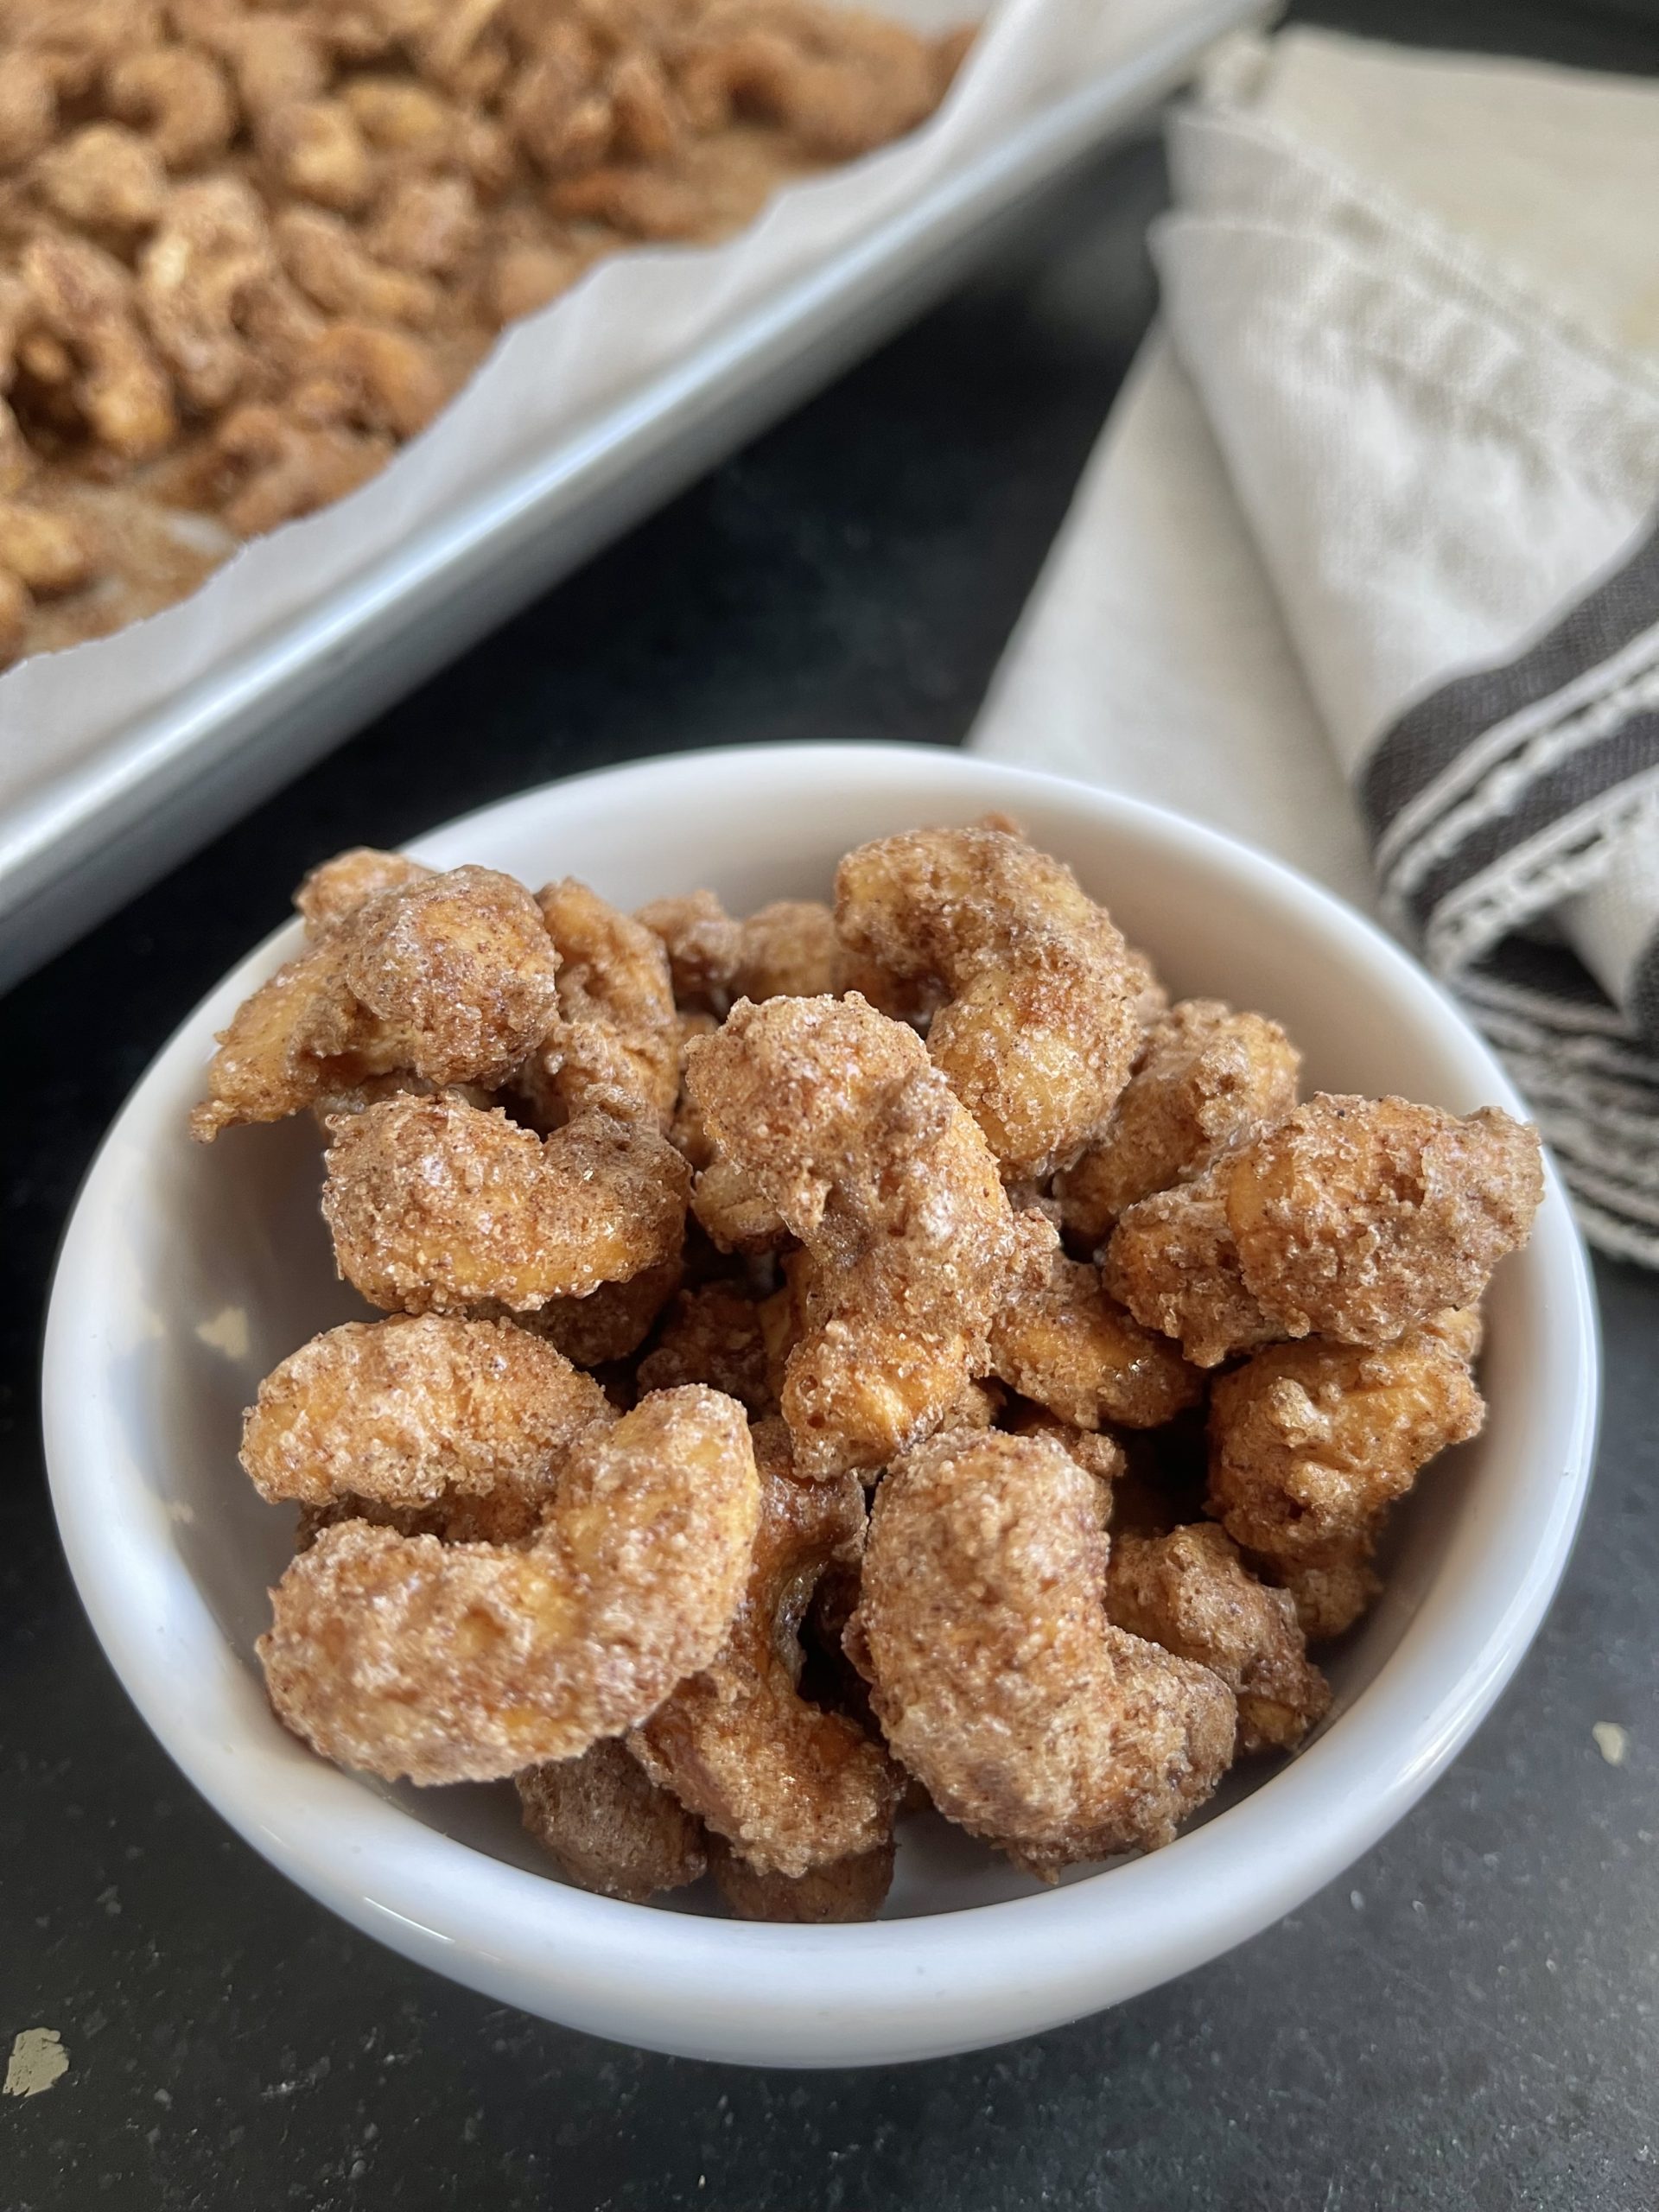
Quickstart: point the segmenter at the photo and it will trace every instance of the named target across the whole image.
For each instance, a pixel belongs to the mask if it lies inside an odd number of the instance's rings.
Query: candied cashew
[[[707,1866],[723,1901],[739,1920],[778,1923],[843,1924],[875,1919],[892,1885],[896,1849],[892,1840],[848,1859],[818,1866],[797,1877],[760,1870],[741,1857],[723,1838],[711,1833],[706,1840]]]
[[[721,1651],[702,1670],[681,1683],[629,1738],[646,1771],[760,1872],[798,1878],[812,1869],[881,1849],[889,1840],[899,1781],[881,1748],[848,1717],[805,1700],[799,1694],[799,1628],[818,1577],[830,1564],[856,1559],[866,1528],[862,1491],[853,1476],[834,1482],[804,1481],[794,1471],[786,1429],[774,1419],[753,1433],[761,1488],[760,1519],[744,1596]]]
[[[1316,1338],[1269,1347],[1217,1382],[1211,1395],[1209,1509],[1242,1547],[1289,1571],[1304,1566],[1363,1563],[1388,1508],[1409,1490],[1420,1469],[1443,1449],[1476,1435],[1484,1418],[1484,1403],[1464,1358],[1440,1336],[1421,1329],[1383,1348],[1353,1347]]]
[[[697,1881],[708,1865],[701,1825],[668,1791],[653,1783],[621,1740],[604,1737],[575,1758],[533,1765],[514,1777],[524,1827],[573,1885],[595,1893],[634,1903]]]
[[[533,899],[522,886],[496,871],[468,867],[438,875],[424,869],[365,899],[245,1001],[219,1039],[208,1073],[207,1096],[191,1116],[192,1134],[205,1142],[236,1122],[279,1120],[363,1079],[404,1071],[436,1085],[503,1080],[552,1020],[556,1005],[556,960]]]
[[[315,939],[329,932],[377,894],[429,878],[435,871],[403,855],[365,847],[352,848],[320,863],[308,871],[294,894],[293,904],[306,924],[308,936]]]
[[[462,266],[476,244],[479,228],[476,197],[469,180],[458,175],[421,176],[397,179],[382,197],[368,234],[369,251],[383,264],[429,276],[449,276]]]
[[[420,1508],[511,1484],[545,1497],[569,1453],[588,1430],[614,1419],[602,1389],[550,1344],[505,1321],[395,1316],[375,1323],[345,1323],[302,1345],[264,1379],[244,1423],[241,1463],[262,1497],[323,1506],[347,1494],[400,1509]]]
[[[1212,1368],[1234,1355],[1272,1342],[1286,1334],[1283,1325],[1253,1297],[1243,1283],[1219,1176],[1223,1160],[1187,1183],[1151,1194],[1125,1210],[1100,1256],[1103,1287],[1143,1325],[1179,1341],[1185,1357],[1200,1368]]]
[[[223,70],[207,53],[176,47],[125,54],[111,62],[105,73],[105,91],[111,110],[126,122],[143,128],[161,162],[169,171],[188,169],[222,155],[230,145],[237,124],[236,103]]]
[[[151,458],[171,443],[178,429],[170,384],[133,315],[132,281],[121,264],[84,239],[49,235],[33,238],[22,252],[20,269],[40,321],[51,336],[61,341],[73,365],[73,397],[95,435],[114,453],[132,461]]]
[[[504,1777],[543,1760],[569,1758],[645,1719],[677,1683],[715,1658],[741,1599],[760,1514],[760,1485],[742,1409],[711,1391],[695,1388],[662,1394],[577,1444],[531,1547],[522,1550],[404,1535],[358,1520],[327,1529],[290,1564],[273,1593],[273,1625],[257,1647],[277,1717],[326,1758],[387,1777],[430,1783]]]
[[[588,1109],[543,1140],[498,1112],[485,1112],[451,1097],[403,1097],[372,1103],[359,1115],[334,1117],[323,1205],[341,1272],[373,1305],[413,1312],[452,1312],[493,1300],[515,1312],[535,1312],[554,1298],[582,1297],[607,1281],[624,1281],[678,1255],[690,1173],[677,1152],[652,1127]]]
[[[448,397],[445,381],[428,348],[405,333],[354,322],[340,322],[324,333],[308,349],[289,402],[296,416],[312,424],[350,423],[367,432],[386,433],[405,441],[426,427]]]
[[[1221,1181],[1244,1286],[1298,1338],[1315,1331],[1351,1344],[1388,1344],[1439,1310],[1473,1306],[1497,1261],[1524,1242],[1544,1191],[1537,1131],[1490,1107],[1463,1118],[1395,1097],[1376,1099],[1320,1093],[1227,1160]]]
[[[125,234],[151,228],[162,213],[168,183],[159,156],[148,140],[121,124],[100,122],[84,127],[41,156],[35,173],[37,187],[47,204],[64,220],[79,228]]]
[[[1107,1616],[1117,1626],[1209,1669],[1228,1684],[1237,1701],[1239,1751],[1292,1750],[1330,1707],[1331,1691],[1322,1675],[1308,1662],[1294,1604],[1287,1592],[1266,1586],[1249,1573],[1230,1535],[1211,1522],[1182,1525],[1160,1536],[1113,1535],[1107,1578]]]
[[[1119,932],[1062,864],[1004,831],[967,829],[919,831],[875,841],[846,855],[836,872],[836,920],[843,945],[901,987],[941,986],[946,996],[929,1028],[929,1053],[981,1126],[1009,1180],[1042,1176],[1074,1158],[1104,1121],[1127,1080],[1141,1038],[1135,1006],[1141,982]]]
[[[257,196],[237,178],[216,177],[179,187],[170,194],[162,222],[147,245],[139,264],[137,297],[150,335],[188,397],[199,408],[219,409],[233,398],[253,378],[257,362],[242,321],[253,289],[268,284],[276,271],[269,230]]]
[[[424,276],[385,264],[366,250],[355,231],[338,216],[315,208],[296,207],[282,212],[272,225],[272,237],[284,270],[301,291],[327,313],[425,327],[436,313],[438,294]]]
[[[232,486],[221,501],[221,512],[228,525],[244,537],[260,535],[342,498],[374,475],[389,457],[390,448],[333,426],[309,427],[293,421],[273,405],[243,406],[224,419],[214,440],[215,453],[232,471]]]
[[[842,988],[844,964],[832,911],[821,901],[794,900],[776,901],[741,919],[728,915],[715,894],[707,890],[654,901],[639,910],[637,918],[661,939],[667,951],[676,997],[685,1007],[723,1015],[739,997],[760,1002],[779,995],[832,996]]]
[[[69,514],[0,498],[0,566],[14,574],[36,599],[74,590],[86,583],[98,572],[100,545],[90,526]]]
[[[738,1002],[721,1032],[687,1046],[687,1086],[718,1155],[699,1190],[722,1167],[813,1255],[804,1288],[807,1329],[789,1356],[781,1400],[801,1470],[814,1476],[878,1468],[934,1428],[988,1363],[988,1334],[1014,1258],[1014,1219],[986,1141],[912,1033],[854,995]]]
[[[273,108],[258,124],[257,139],[262,156],[283,187],[299,196],[343,213],[359,213],[372,199],[378,175],[375,161],[347,106],[335,99],[291,100]]]
[[[537,902],[560,963],[558,983],[559,1019],[519,1072],[518,1083],[543,1126],[551,1126],[588,1103],[630,1098],[666,1129],[671,1122],[680,1090],[681,1034],[665,955],[649,930],[572,877],[543,888]]]
[[[1108,1556],[1096,1483],[1049,1437],[964,1432],[931,1440],[901,1459],[875,1492],[858,1611],[849,1630],[889,1745],[946,1817],[995,1845],[1026,1869],[1051,1880],[1065,1865],[1163,1845],[1211,1794],[1234,1755],[1235,1699],[1216,1674],[1109,1624],[1103,1609]]]
[[[1125,1208],[1152,1192],[1189,1179],[1218,1154],[1281,1118],[1295,1105],[1300,1058],[1279,1025],[1255,1013],[1236,1013],[1217,1001],[1195,1000],[1178,1004],[1154,1029],[1101,1136],[1055,1182],[1066,1229],[1092,1244],[1107,1236]]]
[[[1016,1217],[1021,1242],[1020,1277],[995,1316],[991,1334],[992,1368],[1001,1381],[1079,1430],[1097,1430],[1103,1421],[1135,1428],[1160,1427],[1202,1395],[1202,1380],[1164,1337],[1142,1327],[1103,1294],[1097,1269],[1065,1257],[1053,1228],[1040,1213],[1027,1211]]]

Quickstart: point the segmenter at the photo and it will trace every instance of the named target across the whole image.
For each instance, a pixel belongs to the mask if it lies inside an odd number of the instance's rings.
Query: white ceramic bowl
[[[354,1307],[335,1281],[317,1208],[318,1141],[308,1122],[234,1131],[205,1151],[183,1134],[216,1027],[298,939],[293,925],[256,950],[185,1023],[136,1090],[87,1177],[62,1250],[48,1324],[44,1381],[47,1442],[57,1516],[79,1591],[114,1667],[149,1724],[190,1779],[257,1849],[326,1904],[401,1952],[499,1999],[607,2037],[704,2058],[792,2066],[896,2061],[984,2046],[1090,2012],[1202,1964],[1299,1904],[1397,1821],[1466,1739],[1519,1661],[1562,1573],[1589,1477],[1598,1373],[1592,1307],[1581,1245],[1554,1179],[1530,1244],[1494,1281],[1483,1379],[1492,1409],[1483,1437],[1437,1465],[1403,1511],[1388,1594],[1334,1665],[1335,1715],[1302,1753],[1161,1853],[1039,1892],[939,1821],[907,1829],[888,1917],[868,1927],[772,1927],[611,1902],[561,1885],[520,1837],[511,1789],[412,1792],[351,1778],[309,1755],[270,1715],[251,1649],[289,1548],[292,1516],[259,1503],[236,1464],[239,1413],[277,1358]],[[1461,1112],[1489,1102],[1521,1110],[1498,1067],[1434,985],[1363,919],[1274,862],[1178,817],[1093,790],[931,750],[780,747],[671,758],[552,785],[481,811],[420,842],[423,860],[492,863],[533,883],[574,872],[622,906],[709,883],[739,912],[779,895],[824,893],[838,855],[872,836],[1007,808],[1074,868],[1180,993],[1216,995],[1280,1017],[1306,1053],[1309,1087],[1401,1093]]]

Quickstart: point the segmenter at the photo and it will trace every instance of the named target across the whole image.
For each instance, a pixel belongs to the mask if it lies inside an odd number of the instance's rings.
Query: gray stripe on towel
[[[1619,652],[1659,618],[1659,528],[1655,529],[1625,564],[1576,604],[1533,645],[1510,663],[1455,678],[1405,712],[1377,741],[1359,778],[1358,793],[1373,843],[1380,839],[1395,817],[1448,768],[1477,737],[1573,682]]]

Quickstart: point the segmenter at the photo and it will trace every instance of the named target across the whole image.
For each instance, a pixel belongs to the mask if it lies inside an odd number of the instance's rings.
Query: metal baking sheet
[[[1217,36],[1274,13],[1273,0],[1211,0],[1133,60],[1066,94],[912,203],[508,479],[499,480],[296,618],[286,621],[0,817],[0,988],[17,980],[538,594],[935,301],[1037,202],[1183,83]]]

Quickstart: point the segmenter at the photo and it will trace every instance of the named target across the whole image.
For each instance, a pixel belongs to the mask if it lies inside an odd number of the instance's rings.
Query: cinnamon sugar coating
[[[1200,1368],[1212,1368],[1236,1353],[1274,1341],[1285,1332],[1245,1287],[1216,1166],[1189,1182],[1142,1198],[1124,1212],[1100,1256],[1103,1286],[1142,1325],[1177,1341],[1185,1358]]]
[[[1391,1346],[1363,1349],[1315,1338],[1270,1347],[1216,1382],[1211,1396],[1209,1507],[1238,1543],[1288,1576],[1312,1568],[1344,1568],[1343,1591],[1310,1592],[1308,1604],[1327,1619],[1359,1593],[1357,1571],[1365,1565],[1386,1510],[1408,1491],[1421,1469],[1443,1449],[1476,1435],[1484,1416],[1483,1402],[1465,1359],[1440,1335],[1417,1330]]]
[[[372,1303],[395,1311],[451,1313],[492,1300],[514,1311],[536,1311],[554,1298],[582,1297],[603,1283],[627,1281],[678,1256],[690,1173],[681,1156],[652,1126],[589,1109],[543,1139],[496,1111],[482,1111],[454,1098],[398,1096],[333,1118],[323,1205],[341,1273]]]
[[[640,1360],[636,1377],[640,1390],[659,1389],[696,1381],[737,1398],[755,1419],[778,1411],[766,1337],[758,1303],[733,1283],[715,1281],[680,1293],[653,1348]]]
[[[1314,1331],[1349,1343],[1378,1344],[1392,1341],[1438,1310],[1475,1304],[1497,1261],[1524,1241],[1544,1190],[1537,1132],[1491,1107],[1464,1118],[1392,1097],[1374,1100],[1320,1093],[1231,1159],[1222,1181],[1245,1287],[1297,1337]]]
[[[632,918],[615,909],[574,877],[545,887],[537,900],[558,959],[558,1021],[518,1073],[518,1083],[541,1126],[550,1128],[588,1104],[629,1100],[668,1128],[680,1089],[681,1033],[665,957],[658,939]]]
[[[875,1919],[892,1885],[896,1848],[891,1839],[853,1857],[817,1866],[796,1877],[760,1870],[742,1857],[718,1834],[710,1834],[708,1841],[708,1866],[722,1899],[736,1918],[748,1921],[819,1925],[851,1923]]]
[[[347,1492],[393,1507],[427,1507],[454,1493],[486,1493],[505,1482],[546,1493],[559,1466],[586,1432],[614,1418],[601,1388],[548,1344],[504,1321],[468,1320],[430,1316],[342,1325],[301,1346],[265,1378],[244,1425],[241,1464],[262,1497],[321,1505]]]
[[[1330,1707],[1330,1686],[1306,1658],[1305,1641],[1293,1600],[1284,1591],[1266,1586],[1249,1573],[1230,1535],[1213,1523],[1181,1526],[1161,1536],[1113,1535],[1107,1580],[1106,1611],[1116,1625],[1207,1668],[1227,1683],[1237,1700],[1239,1751],[1292,1750]]]
[[[1215,1674],[1108,1624],[1103,1609],[1108,1550],[1094,1481],[1052,1440],[988,1433],[938,1438],[919,1446],[892,1471],[876,1493],[855,1628],[868,1656],[873,1703],[896,1756],[920,1778],[939,1810],[1037,1873],[1051,1876],[1065,1864],[1160,1846],[1211,1793],[1234,1754],[1234,1698]]]
[[[579,1443],[530,1549],[442,1542],[354,1522],[327,1529],[290,1565],[273,1594],[273,1626],[257,1647],[277,1717],[327,1758],[385,1777],[429,1783],[498,1778],[544,1760],[570,1758],[644,1719],[677,1682],[715,1658],[742,1597],[760,1514],[760,1487],[742,1409],[714,1392],[695,1388],[662,1394]]]
[[[531,1766],[514,1777],[524,1827],[572,1884],[595,1893],[636,1903],[700,1879],[707,1863],[700,1825],[671,1796],[652,1782],[620,1740],[606,1737],[575,1758]]]
[[[1008,1179],[1042,1176],[1072,1160],[1103,1123],[1128,1077],[1141,1039],[1135,1003],[1141,979],[1109,917],[1083,893],[1070,870],[1018,837],[989,829],[923,830],[876,841],[845,856],[836,874],[836,919],[843,944],[899,986],[937,985],[945,995],[928,1032],[931,1057],[980,1125]]]
[[[992,1366],[1001,1381],[1079,1430],[1098,1429],[1103,1421],[1135,1428],[1159,1427],[1201,1396],[1203,1382],[1165,1337],[1144,1328],[1103,1294],[1096,1268],[1065,1258],[1052,1225],[1039,1213],[1028,1211],[1016,1217],[1021,1236],[1022,1278],[995,1317],[991,1341]]]
[[[787,1431],[776,1419],[760,1425],[753,1438],[761,1484],[761,1513],[745,1594],[723,1649],[706,1669],[680,1684],[630,1738],[630,1746],[646,1770],[757,1871],[798,1878],[810,1870],[881,1849],[888,1841],[900,1784],[883,1750],[846,1715],[809,1702],[798,1693],[802,1656],[798,1633],[819,1576],[828,1565],[855,1561],[865,1535],[864,1502],[857,1480],[802,1481],[793,1471]]]
[[[1190,1000],[1177,1005],[1149,1032],[1142,1052],[1102,1135],[1056,1181],[1066,1229],[1089,1243],[1099,1243],[1128,1205],[1154,1192],[1188,1179],[1219,1154],[1282,1117],[1295,1104],[1300,1058],[1279,1025],[1257,1014],[1235,1012],[1217,1000]]]
[[[192,1134],[205,1142],[237,1122],[283,1119],[331,1091],[394,1072],[407,1072],[433,1084],[499,1083],[545,1033],[556,1014],[556,958],[534,900],[512,879],[492,870],[465,867],[441,875],[422,871],[359,901],[244,1002],[224,1033],[208,1070],[208,1095],[192,1116]],[[326,891],[302,887],[316,927],[328,911]]]
[[[811,1255],[804,1287],[806,1332],[788,1356],[781,1400],[800,1471],[813,1476],[880,1467],[932,1429],[988,1363],[988,1335],[1014,1256],[1013,1217],[988,1147],[911,1030],[877,1014],[855,993],[843,1000],[791,998],[737,1004],[721,1032],[689,1047],[687,1084],[719,1154]]]
[[[675,996],[683,1007],[723,1016],[740,997],[760,1002],[778,995],[832,995],[842,987],[842,959],[833,913],[822,901],[777,901],[743,918],[731,917],[713,892],[701,891],[683,896],[658,899],[639,909],[637,918],[661,940],[671,964]]]

